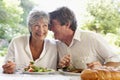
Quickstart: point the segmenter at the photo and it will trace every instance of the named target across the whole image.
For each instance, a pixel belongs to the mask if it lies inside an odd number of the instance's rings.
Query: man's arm
[[[107,66],[116,67],[120,66],[120,62],[106,62],[108,63],[104,64],[104,66]]]

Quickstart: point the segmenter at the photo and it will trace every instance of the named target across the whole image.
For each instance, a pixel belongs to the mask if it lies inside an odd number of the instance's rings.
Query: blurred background
[[[0,0],[0,64],[2,64],[4,57],[7,52],[7,50],[9,43],[13,37],[26,34],[29,34],[28,29],[26,25],[26,19],[28,14],[31,9],[37,6],[39,6],[40,9],[47,12],[50,12],[58,8],[63,6],[67,6],[68,7],[74,11],[78,22],[78,28],[81,29],[93,31],[100,34],[108,41],[111,46],[113,50],[116,54],[120,54],[120,0]],[[52,38],[53,40],[53,33],[49,31],[47,38]]]

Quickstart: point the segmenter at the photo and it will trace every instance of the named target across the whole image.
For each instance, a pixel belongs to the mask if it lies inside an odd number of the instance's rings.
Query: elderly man
[[[65,67],[70,66],[71,63],[75,68],[79,68],[82,69],[86,68],[86,63],[88,68],[95,68],[103,65],[107,66],[111,66],[116,67],[120,65],[120,59],[118,55],[113,53],[113,52],[110,48],[105,40],[99,35],[93,32],[89,31],[78,30],[77,27],[77,22],[74,14],[69,8],[65,7],[62,7],[50,13],[50,23],[51,23],[49,27],[51,31],[53,31],[55,39],[56,39],[60,40],[57,42],[59,55],[60,61],[59,60],[59,65],[61,68]]]

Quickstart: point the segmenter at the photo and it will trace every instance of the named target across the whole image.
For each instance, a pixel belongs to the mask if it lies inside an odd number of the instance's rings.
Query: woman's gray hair
[[[48,13],[40,10],[39,8],[35,8],[31,10],[28,15],[27,20],[27,24],[29,31],[30,32],[31,32],[31,28],[39,19],[43,19],[45,22],[49,24],[50,19]]]

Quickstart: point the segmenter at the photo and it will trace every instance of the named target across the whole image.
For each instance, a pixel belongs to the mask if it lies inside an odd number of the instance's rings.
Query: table
[[[17,72],[14,74],[4,74],[3,75],[2,70],[0,70],[0,80],[81,80],[80,77],[80,76],[69,75],[65,75],[61,74],[58,72],[57,72],[53,74],[39,75],[28,74],[24,74]]]

